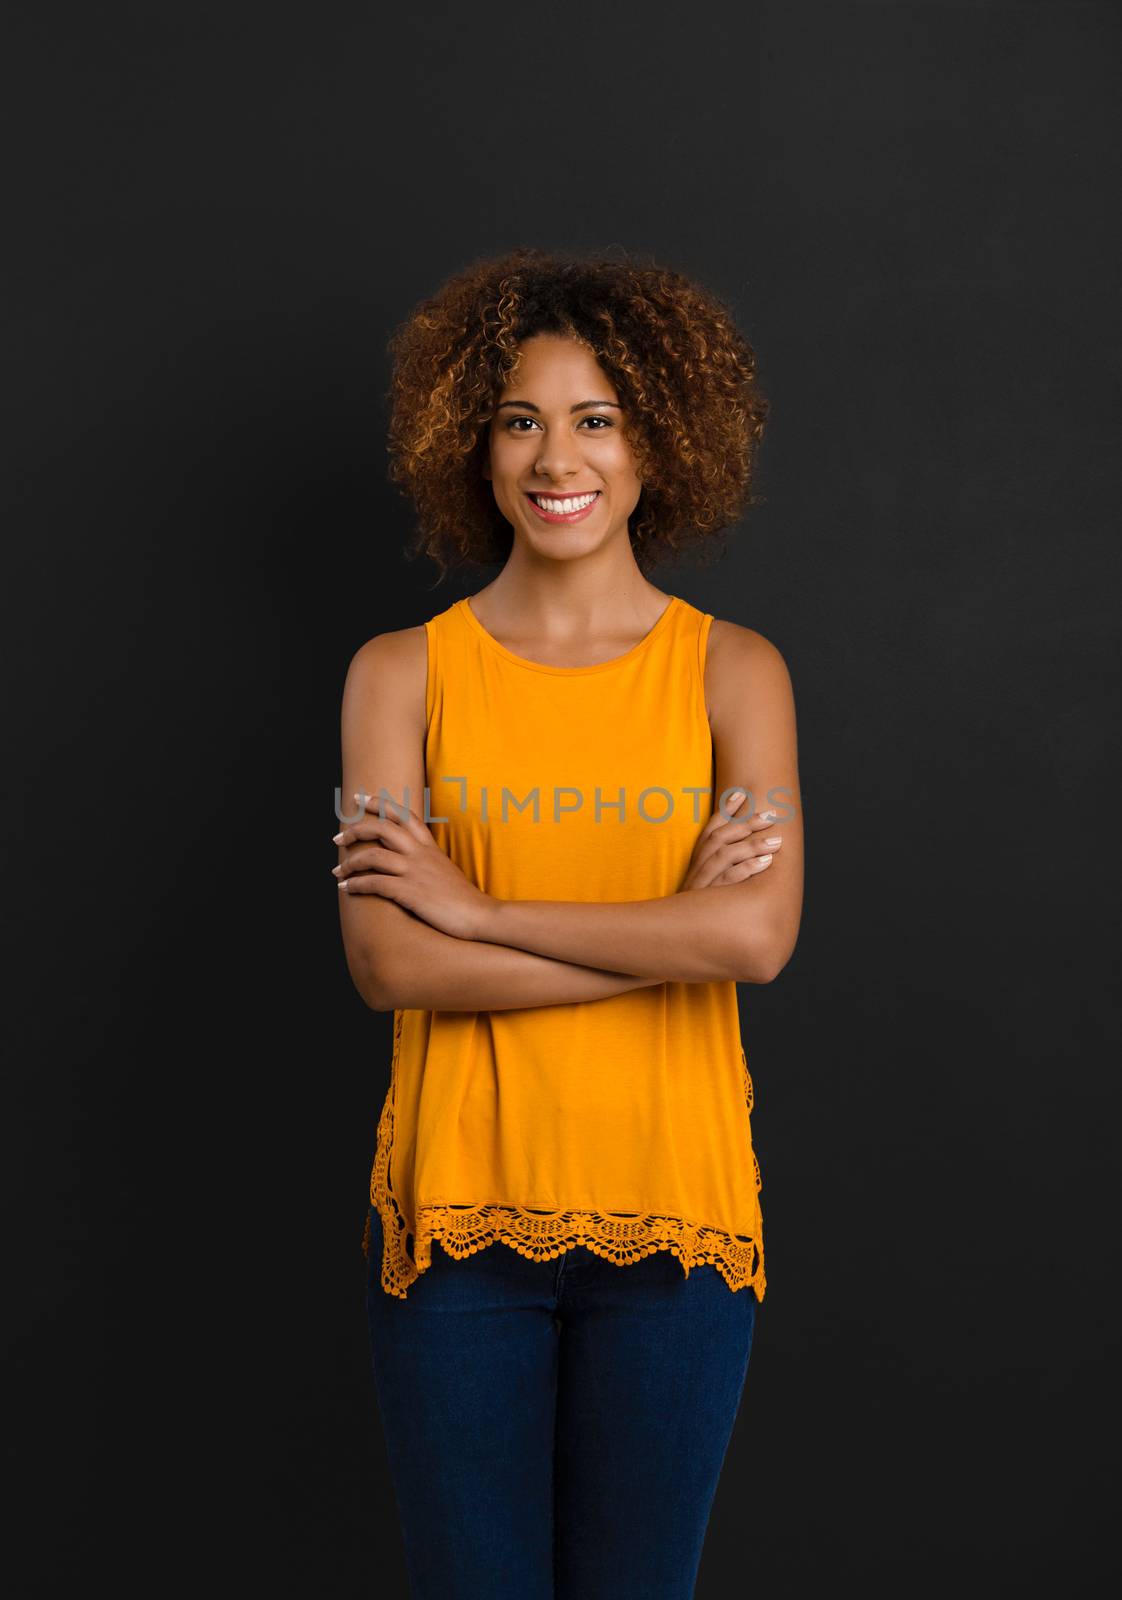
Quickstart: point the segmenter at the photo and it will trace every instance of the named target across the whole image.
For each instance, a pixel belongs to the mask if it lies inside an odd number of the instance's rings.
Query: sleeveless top
[[[362,1248],[369,1263],[371,1218],[376,1210],[383,1230],[382,1288],[400,1298],[430,1265],[433,1240],[457,1260],[498,1241],[534,1261],[547,1261],[579,1245],[623,1267],[661,1249],[676,1255],[686,1276],[695,1263],[713,1263],[733,1291],[749,1286],[762,1302],[765,1290],[759,1166],[752,1147],[753,1088],[741,1039],[735,981],[667,982],[592,1001],[478,1012],[395,1009],[389,1086],[379,1119]],[[675,894],[681,887],[698,836],[717,804],[703,677],[711,615],[674,596],[652,630],[622,657],[583,667],[548,666],[515,655],[485,630],[464,598],[427,621],[426,796],[407,801],[472,884],[500,898],[569,901],[638,901]]]

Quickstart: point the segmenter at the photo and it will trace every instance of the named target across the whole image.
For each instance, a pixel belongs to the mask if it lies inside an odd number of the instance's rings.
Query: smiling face
[[[497,505],[520,539],[528,540],[534,550],[560,559],[585,554],[615,538],[627,539],[627,524],[642,491],[632,451],[624,436],[618,394],[589,349],[572,338],[539,333],[520,344],[518,370],[500,396],[490,427],[489,456],[482,472],[491,482]]]

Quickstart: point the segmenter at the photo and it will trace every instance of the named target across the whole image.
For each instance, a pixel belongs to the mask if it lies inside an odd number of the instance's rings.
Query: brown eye
[[[596,423],[601,425],[589,431],[602,431],[615,426],[609,418],[599,415],[590,415],[581,419],[581,423]],[[536,426],[536,419],[526,416],[510,418],[505,424],[506,430],[521,433],[529,430],[516,426],[520,423],[529,423]]]

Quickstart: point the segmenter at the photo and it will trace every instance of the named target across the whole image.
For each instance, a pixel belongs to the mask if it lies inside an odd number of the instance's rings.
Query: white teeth
[[[583,509],[592,503],[597,497],[597,493],[561,500],[545,498],[537,493],[531,496],[539,506],[552,514],[565,515]]]

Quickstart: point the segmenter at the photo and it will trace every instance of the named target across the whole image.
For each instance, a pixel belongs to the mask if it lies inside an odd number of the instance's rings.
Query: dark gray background
[[[340,688],[350,655],[372,633],[421,622],[491,576],[476,571],[443,584],[401,554],[413,524],[385,477],[386,338],[413,304],[471,259],[525,243],[646,250],[726,297],[755,348],[773,409],[754,509],[719,567],[655,572],[659,585],[775,641],[796,683],[807,836],[807,898],[798,950],[777,984],[741,990],[770,1273],[743,1404],[713,1511],[697,1596],[814,1596],[855,1583],[866,1596],[1097,1593],[1117,1559],[1106,1521],[1112,1491],[1118,1012],[1113,963],[1119,462],[1119,9],[1112,4],[872,3],[385,8],[323,4],[28,6],[8,37],[6,381],[9,854],[27,892],[9,891],[8,1358],[24,1420],[5,1429],[25,1503],[27,1595],[60,1595],[97,1573],[120,1595],[405,1596],[404,1566],[366,1349],[359,1244],[375,1130],[388,1079],[390,1017],[365,1010],[343,964],[332,866]]]

